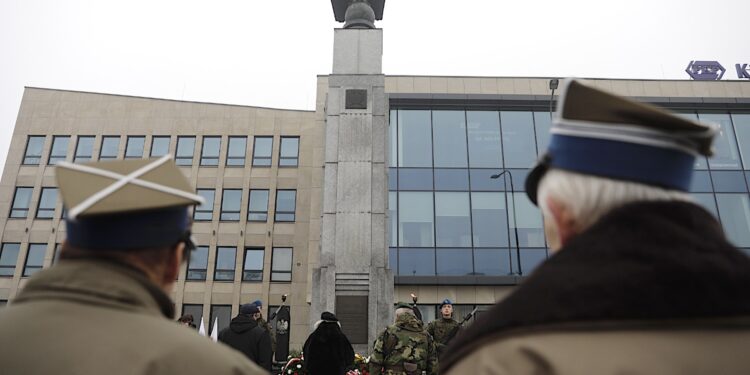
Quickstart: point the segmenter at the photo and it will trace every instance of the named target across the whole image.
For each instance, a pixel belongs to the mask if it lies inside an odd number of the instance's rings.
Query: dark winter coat
[[[441,373],[448,375],[478,373],[492,369],[494,374],[709,374],[736,374],[750,372],[750,356],[746,355],[750,336],[750,259],[727,241],[719,224],[707,211],[693,204],[661,202],[631,204],[612,211],[542,264],[514,293],[485,313],[467,330],[453,340],[441,360]]]
[[[353,363],[355,354],[351,345],[348,339],[341,330],[337,323],[323,322],[309,335],[303,347],[304,362],[307,370],[311,375],[343,375]]]
[[[218,336],[218,340],[243,353],[250,359],[266,370],[271,371],[272,357],[271,339],[269,334],[264,328],[260,327],[254,319],[248,315],[241,314],[233,318],[229,326],[221,331]]]

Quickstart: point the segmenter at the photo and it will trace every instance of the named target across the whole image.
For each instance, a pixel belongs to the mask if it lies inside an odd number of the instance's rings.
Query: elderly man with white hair
[[[696,156],[709,156],[716,128],[675,116],[659,108],[612,95],[571,79],[563,89],[547,152],[525,181],[527,195],[543,212],[546,237],[553,255],[514,291],[451,343],[441,361],[441,374],[736,374],[750,371],[750,356],[745,355],[750,338],[750,259],[729,243],[715,217],[693,202],[688,192]]]

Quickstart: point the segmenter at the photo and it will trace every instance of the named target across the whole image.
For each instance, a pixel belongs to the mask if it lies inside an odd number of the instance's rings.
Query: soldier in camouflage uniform
[[[453,310],[452,303],[449,299],[445,299],[440,306],[441,317],[429,323],[427,327],[427,331],[433,338],[436,344],[438,356],[441,356],[452,336],[452,333],[454,337],[457,329],[458,331],[459,323],[453,319]]]
[[[432,337],[425,331],[421,321],[416,318],[410,305],[400,302],[397,306],[395,324],[388,327],[377,339],[374,345],[374,350],[370,359],[370,374],[403,375],[420,375],[424,372],[428,375],[434,375],[438,373],[438,365],[436,349]]]
[[[272,328],[270,324],[263,318],[262,311],[262,300],[255,300],[252,304],[256,305],[260,311],[260,316],[257,320],[258,325],[263,328],[268,332],[271,337],[272,353],[275,353],[276,345],[276,337]]]

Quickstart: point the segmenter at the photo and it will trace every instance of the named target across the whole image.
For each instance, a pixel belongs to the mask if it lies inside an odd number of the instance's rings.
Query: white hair
[[[409,314],[413,316],[416,316],[414,312],[411,308],[399,308],[395,310],[395,319],[398,319],[398,317],[404,314]]]
[[[641,201],[681,201],[694,202],[693,198],[685,192],[666,189],[634,182],[624,181],[588,175],[556,169],[551,169],[544,176],[539,184],[537,198],[538,205],[545,216],[550,217],[551,213],[546,200],[551,197],[565,205],[569,209],[571,214],[577,221],[581,229],[587,228],[596,222],[604,215],[614,209],[629,203]]]

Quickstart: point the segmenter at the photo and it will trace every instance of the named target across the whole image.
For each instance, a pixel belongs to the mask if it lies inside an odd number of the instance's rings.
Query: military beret
[[[405,308],[411,309],[413,307],[412,305],[402,301],[400,301],[394,304],[396,309]]]
[[[243,304],[240,309],[240,314],[242,314],[251,315],[259,312],[258,306],[254,304],[250,303],[251,304]]]
[[[692,174],[695,157],[699,155],[712,156],[711,144],[718,128],[681,117],[653,105],[638,102],[597,89],[577,80],[565,80],[552,126],[548,149],[529,174],[525,183],[525,189],[530,200],[536,204],[538,185],[547,170],[553,168],[619,180],[635,182],[673,190],[688,191]]]
[[[440,309],[441,308],[445,305],[451,305],[453,304],[451,300],[446,298],[447,299],[444,299],[440,305]]]

